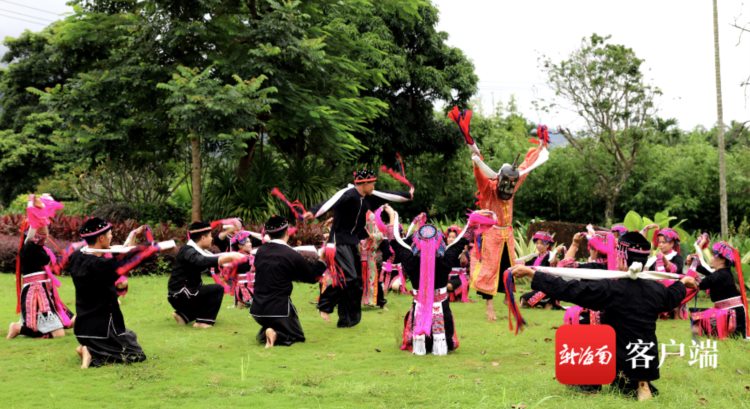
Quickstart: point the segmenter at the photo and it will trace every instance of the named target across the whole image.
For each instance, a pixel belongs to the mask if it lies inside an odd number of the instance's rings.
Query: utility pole
[[[713,0],[713,14],[715,74],[715,78],[717,105],[717,129],[719,160],[720,213],[721,223],[721,235],[723,239],[728,239],[728,220],[727,197],[726,172],[725,151],[724,125],[723,120],[723,107],[721,85],[720,60],[719,32],[718,19],[718,11],[717,0]]]

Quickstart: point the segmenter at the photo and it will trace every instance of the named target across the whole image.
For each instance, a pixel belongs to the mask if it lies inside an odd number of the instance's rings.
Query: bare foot
[[[327,322],[330,322],[330,317],[328,313],[321,311],[320,310],[320,315],[323,320]]]
[[[496,321],[496,316],[493,305],[492,300],[487,300],[486,303],[486,312],[487,320],[491,322]]]
[[[638,401],[642,401],[651,399],[653,397],[648,383],[649,382],[641,381],[640,380],[637,392],[637,397]]]
[[[7,333],[6,339],[12,339],[16,337],[20,334],[21,326],[20,324],[16,322],[11,322],[8,329],[8,335]]]
[[[265,331],[266,341],[265,348],[272,348],[276,342],[277,334],[272,328],[267,328]]]
[[[552,310],[553,308],[553,304],[551,303],[547,303],[544,307],[545,310]]]
[[[206,323],[199,323],[197,322],[193,324],[194,329],[195,328],[211,328],[214,326]]]
[[[91,363],[92,359],[92,357],[86,346],[82,346],[81,349],[81,369],[85,369],[89,367]]]
[[[76,347],[76,353],[80,356],[78,357],[82,357],[82,348],[84,348],[80,345]]]
[[[187,324],[183,318],[182,317],[182,316],[175,312],[173,312],[172,316],[177,323],[177,324],[181,325],[185,325]]]

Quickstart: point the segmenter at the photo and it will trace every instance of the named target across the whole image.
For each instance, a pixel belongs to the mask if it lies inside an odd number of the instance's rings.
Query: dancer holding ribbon
[[[198,221],[189,225],[188,230],[189,241],[178,252],[173,270],[168,283],[168,300],[174,309],[173,317],[178,324],[185,325],[195,320],[193,327],[200,328],[209,328],[214,325],[221,306],[222,299],[225,289],[221,284],[210,284],[204,285],[201,278],[202,273],[214,275],[225,264],[245,258],[242,254],[234,252],[213,254],[208,250],[214,242],[211,233],[212,228],[210,224]]]
[[[409,192],[388,192],[375,190],[376,174],[370,170],[365,169],[354,172],[354,184],[338,191],[332,198],[320,205],[314,207],[303,216],[307,220],[319,217],[329,211],[333,211],[333,224],[325,251],[328,268],[326,274],[332,283],[326,287],[320,297],[318,307],[321,317],[327,321],[334,308],[338,305],[338,327],[353,327],[361,321],[361,305],[363,289],[362,276],[362,264],[360,256],[359,242],[369,237],[366,228],[367,211],[374,211],[387,201],[398,202],[410,201],[413,197],[414,187],[410,188]]]
[[[61,283],[55,276],[61,273],[55,254],[45,244],[48,238],[48,227],[56,212],[64,207],[48,195],[30,195],[27,207],[27,218],[21,230],[23,243],[18,254],[16,276],[17,300],[16,313],[21,313],[21,321],[10,323],[7,338],[12,339],[19,335],[35,338],[57,338],[65,335],[64,328],[71,328],[75,319],[72,313],[61,300],[57,290]],[[29,229],[24,232],[27,225]]]
[[[472,153],[473,168],[478,190],[478,208],[493,211],[497,218],[497,224],[483,234],[479,242],[481,246],[475,246],[471,255],[471,285],[486,301],[486,316],[489,321],[496,321],[496,316],[493,304],[493,296],[502,289],[500,274],[515,263],[513,225],[513,196],[523,183],[529,172],[544,163],[550,157],[546,147],[549,141],[547,126],[540,125],[537,130],[537,147],[528,150],[523,162],[519,165],[515,162],[511,164],[505,163],[497,173],[484,162],[478,147],[470,133],[471,110],[460,111],[455,106],[448,116],[458,125]]]
[[[429,350],[434,355],[445,355],[459,346],[447,292],[448,277],[453,267],[459,264],[459,256],[468,242],[464,237],[466,228],[452,244],[446,246],[441,233],[434,225],[425,224],[418,228],[412,239],[411,247],[402,240],[398,226],[398,214],[387,204],[385,210],[389,216],[391,224],[391,246],[395,251],[397,259],[401,261],[414,289],[412,290],[414,301],[404,320],[402,350],[410,350],[417,355],[425,355]]]
[[[69,268],[76,290],[76,309],[78,314],[75,322],[74,331],[80,346],[76,349],[82,359],[81,368],[96,367],[109,363],[128,363],[144,361],[146,357],[138,342],[135,333],[126,328],[117,298],[117,282],[131,270],[156,252],[174,247],[174,241],[135,247],[112,246],[112,225],[102,219],[95,217],[86,221],[80,229],[80,235],[88,244],[71,255]],[[113,256],[105,257],[108,253]]]

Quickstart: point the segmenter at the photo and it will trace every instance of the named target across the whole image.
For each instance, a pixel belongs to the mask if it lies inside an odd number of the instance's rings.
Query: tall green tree
[[[225,84],[219,79],[212,77],[212,67],[201,71],[180,66],[169,82],[157,84],[157,88],[169,91],[165,102],[169,108],[168,113],[173,128],[177,131],[178,139],[183,142],[189,142],[191,155],[192,201],[191,217],[193,221],[202,220],[201,205],[202,193],[202,184],[201,180],[202,166],[201,146],[207,142],[226,141],[243,149],[246,141],[256,136],[252,130],[260,113],[269,111],[271,100],[268,95],[276,90],[274,88],[260,88],[266,77],[259,77],[244,81],[238,76],[234,76],[234,84]]]
[[[594,34],[590,37],[583,39],[581,46],[566,59],[556,63],[548,58],[544,59],[543,68],[547,75],[549,84],[555,92],[557,98],[552,105],[565,105],[573,108],[586,124],[582,131],[575,133],[566,128],[561,130],[565,138],[579,153],[579,158],[598,179],[596,194],[605,202],[604,217],[608,223],[612,222],[615,209],[623,188],[632,172],[644,138],[649,131],[648,124],[654,113],[653,97],[661,93],[658,89],[646,83],[641,72],[642,59],[638,58],[632,49],[622,45],[608,43],[609,38]],[[581,138],[593,138],[596,147],[601,147],[606,156],[595,158],[589,152],[588,144],[581,143]]]

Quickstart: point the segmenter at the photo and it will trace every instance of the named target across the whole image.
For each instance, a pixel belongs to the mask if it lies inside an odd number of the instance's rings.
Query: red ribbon
[[[303,204],[298,200],[292,202],[288,200],[284,194],[275,186],[271,191],[271,195],[275,196],[284,202],[289,208],[293,214],[296,220],[301,221],[303,220],[303,215],[307,212]]]
[[[513,331],[513,320],[514,318],[516,323],[515,332],[516,336],[522,328],[526,326],[526,322],[523,318],[514,296],[515,286],[512,273],[508,268],[503,274],[503,285],[504,283],[506,301],[509,309],[509,313],[508,317],[509,323],[509,329]]]
[[[550,140],[549,136],[548,127],[540,124],[537,128],[537,138],[531,138],[530,141],[531,142],[538,145],[547,146]]]
[[[472,114],[473,114],[471,110],[467,110],[459,111],[458,107],[454,106],[452,110],[448,113],[448,117],[458,125],[461,132],[465,140],[468,145],[473,145],[475,144],[474,140],[470,134],[470,125]]]

